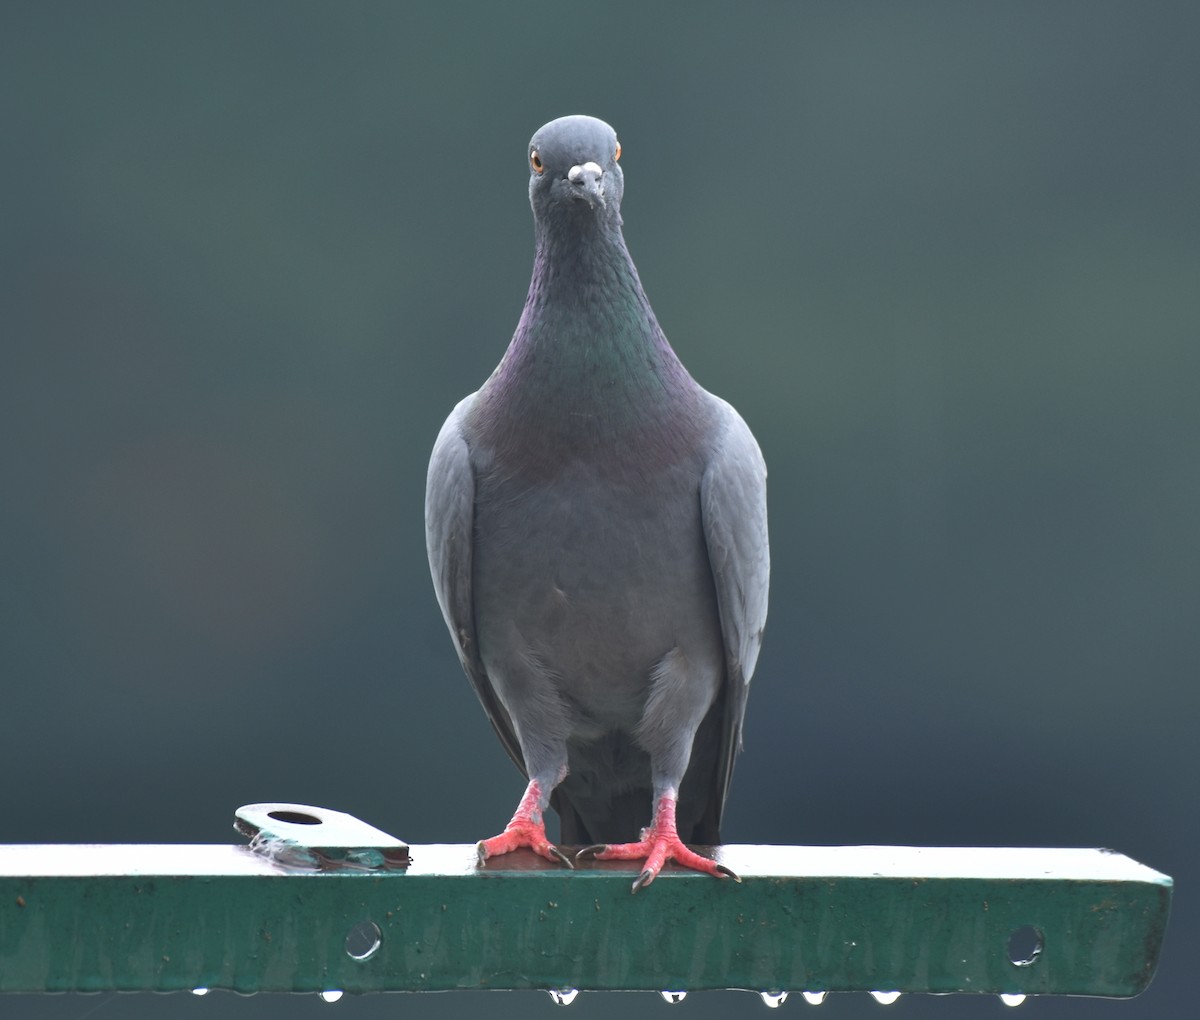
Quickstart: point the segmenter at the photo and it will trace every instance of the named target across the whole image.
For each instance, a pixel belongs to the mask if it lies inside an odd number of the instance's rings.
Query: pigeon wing
[[[474,398],[474,393],[460,401],[445,422],[435,443],[428,470],[425,509],[427,554],[438,602],[463,667],[491,723],[508,754],[524,773],[525,763],[512,722],[497,696],[481,660],[476,636],[472,580],[475,483],[468,445],[463,433],[463,420]]]
[[[769,571],[769,553],[766,496],[766,469],[762,454],[748,426],[730,405],[718,399],[725,424],[700,483],[702,524],[716,592],[726,663],[725,711],[717,757],[717,784],[713,791],[718,824],[731,779],[734,760],[742,745],[742,729],[749,684],[757,662],[767,614]]]

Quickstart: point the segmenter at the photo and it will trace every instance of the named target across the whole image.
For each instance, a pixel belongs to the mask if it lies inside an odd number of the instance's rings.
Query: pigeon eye
[[[619,141],[617,141],[615,151],[614,157],[614,161],[619,161],[622,151]]]
[[[538,174],[542,174],[544,170],[544,164],[537,149],[532,149],[530,155],[530,163],[533,170]]]

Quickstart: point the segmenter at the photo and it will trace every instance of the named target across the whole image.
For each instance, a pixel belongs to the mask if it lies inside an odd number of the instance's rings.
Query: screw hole
[[[283,810],[269,812],[268,817],[277,821],[288,823],[304,825],[317,825],[322,824],[321,819],[305,813]]]
[[[358,961],[365,961],[375,954],[382,942],[382,933],[377,924],[369,920],[360,922],[352,927],[347,933],[344,945],[347,955]]]
[[[1024,925],[1014,930],[1008,940],[1007,951],[1010,962],[1016,967],[1027,967],[1033,965],[1038,959],[1044,948],[1044,935],[1041,930],[1031,925]]]

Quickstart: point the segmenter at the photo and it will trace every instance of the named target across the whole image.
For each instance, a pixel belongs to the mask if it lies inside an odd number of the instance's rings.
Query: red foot
[[[477,845],[478,862],[481,866],[488,858],[505,854],[521,847],[527,847],[548,860],[573,868],[572,862],[547,839],[540,800],[540,790],[536,781],[531,781],[512,819],[501,834],[481,841]]]
[[[668,860],[672,860],[681,865],[720,878],[731,878],[740,883],[740,878],[728,868],[696,853],[685,846],[679,838],[676,828],[676,801],[674,796],[664,795],[660,800],[653,824],[643,832],[640,842],[621,844],[599,845],[581,849],[576,857],[590,856],[600,860],[645,860],[647,864],[631,888],[634,893],[652,883]]]

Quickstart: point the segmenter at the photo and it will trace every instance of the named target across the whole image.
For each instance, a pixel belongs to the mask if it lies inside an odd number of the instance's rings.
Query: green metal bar
[[[477,868],[472,845],[416,845],[406,871],[290,871],[244,847],[206,845],[0,846],[0,992],[221,989],[264,991],[505,989],[758,990],[961,992],[1134,996],[1153,976],[1167,920],[1172,879],[1118,854],[1097,850],[724,846],[717,859],[742,876],[742,884],[669,869],[636,897],[629,893],[637,865],[596,861],[569,872],[521,851]]]

